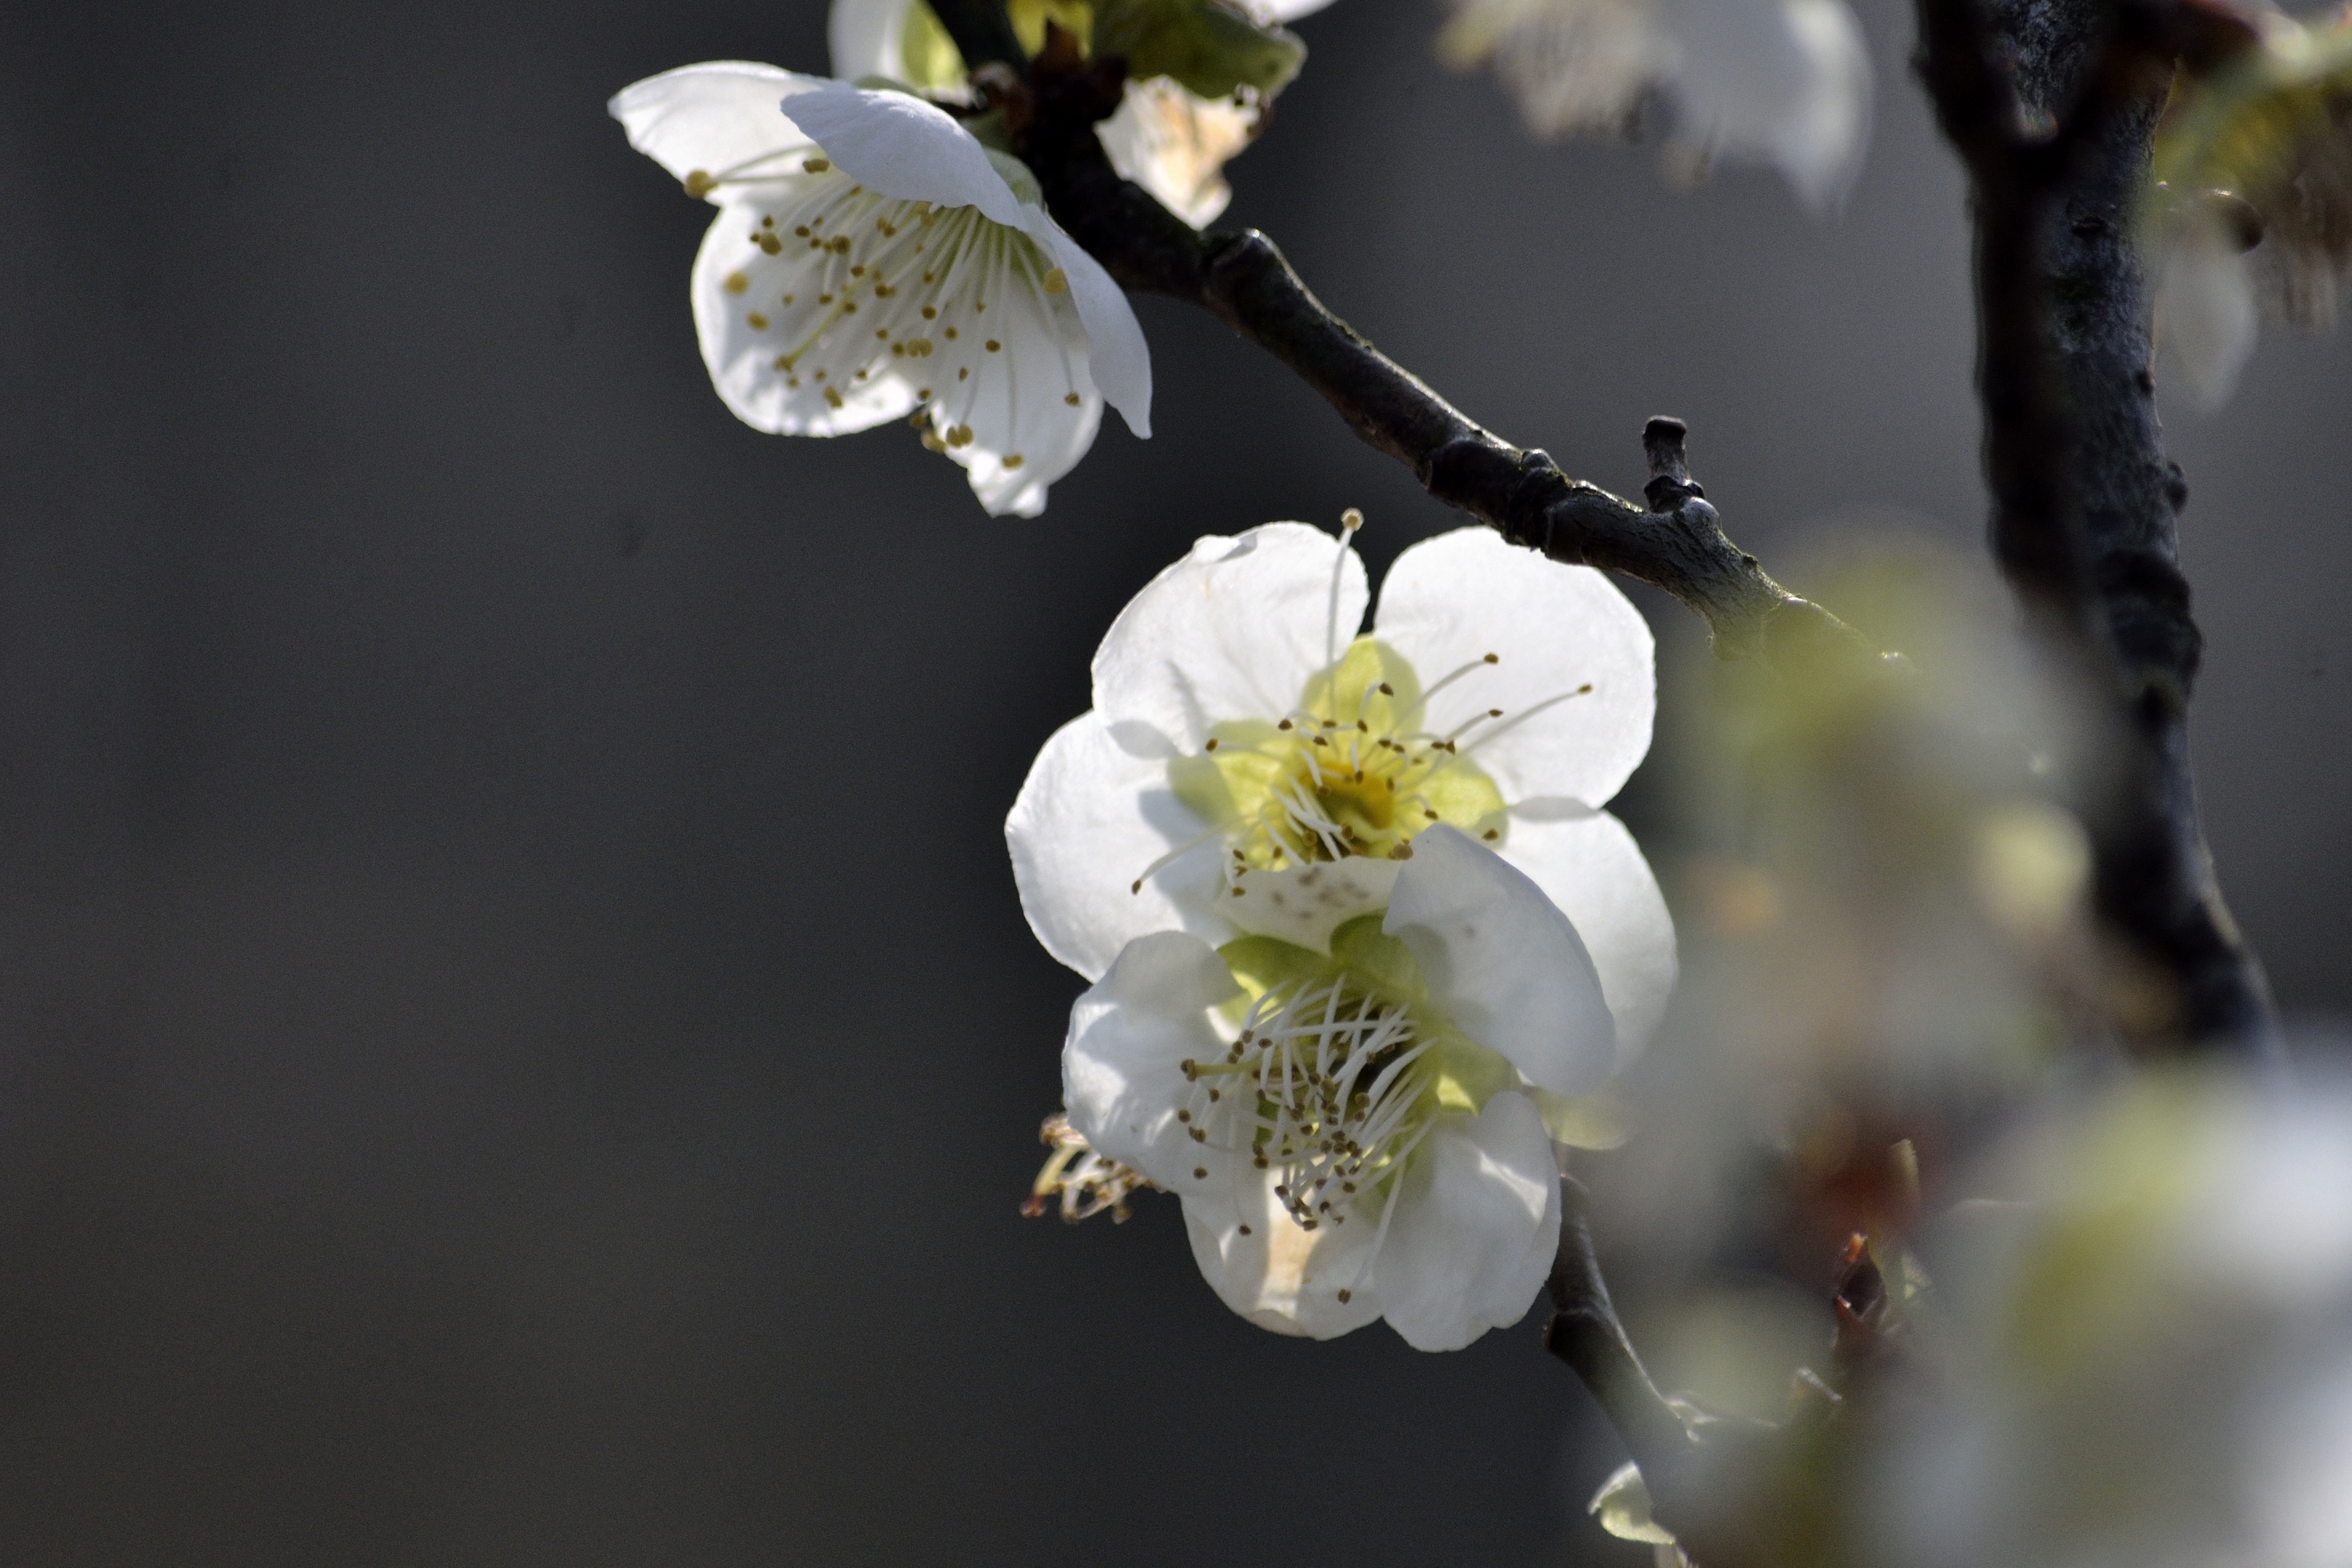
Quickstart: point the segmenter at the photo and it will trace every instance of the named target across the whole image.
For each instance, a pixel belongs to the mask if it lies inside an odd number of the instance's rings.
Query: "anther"
[[[686,193],[691,197],[698,198],[706,195],[718,185],[719,181],[707,171],[694,170],[687,175],[684,184]]]
[[[1205,742],[1204,750],[1213,752],[1217,748],[1219,742],[1216,738],[1211,738]]]
[[[830,161],[822,157],[813,157],[803,161],[803,167],[806,172],[813,174],[824,174],[831,168]]]

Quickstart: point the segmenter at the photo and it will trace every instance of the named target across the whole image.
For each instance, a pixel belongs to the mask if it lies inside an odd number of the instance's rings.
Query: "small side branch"
[[[1676,1482],[1698,1451],[1685,1420],[1651,1381],[1617,1316],[1595,1255],[1582,1185],[1571,1177],[1562,1177],[1563,1215],[1559,1250],[1546,1287],[1554,1310],[1544,1333],[1546,1349],[1575,1371],[1612,1424],[1649,1485],[1654,1507],[1670,1512]],[[1670,1519],[1660,1519],[1671,1530],[1676,1527]]]

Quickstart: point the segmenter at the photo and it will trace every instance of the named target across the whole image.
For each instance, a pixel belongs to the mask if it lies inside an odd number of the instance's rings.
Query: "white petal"
[[[1562,564],[1507,542],[1491,529],[1475,526],[1444,533],[1412,546],[1400,556],[1382,583],[1375,633],[1412,661],[1425,688],[1466,667],[1470,670],[1430,698],[1425,727],[1443,736],[1461,727],[1463,749],[1497,782],[1506,798],[1569,797],[1597,806],[1612,797],[1649,750],[1655,706],[1654,644],[1646,623],[1622,593],[1592,568]],[[1481,718],[1496,708],[1501,719]]]
[[[1160,932],[1129,943],[1100,981],[1076,999],[1063,1055],[1065,1102],[1072,1125],[1101,1154],[1131,1166],[1179,1194],[1202,1187],[1192,1171],[1204,1167],[1227,1185],[1238,1178],[1226,1167],[1249,1163],[1191,1140],[1176,1115],[1192,1091],[1181,1063],[1223,1057],[1225,1044],[1211,1025],[1207,1010],[1240,993],[1223,960],[1204,942],[1179,932]]]
[[[1423,1352],[1462,1349],[1490,1329],[1508,1326],[1524,1315],[1547,1275],[1556,1253],[1560,1215],[1559,1185],[1551,1145],[1538,1111],[1525,1096],[1509,1090],[1495,1095],[1480,1116],[1442,1115],[1416,1151],[1374,1272],[1383,1316],[1408,1343]]]
[[[781,255],[769,255],[754,240],[765,218],[786,237],[849,185],[844,177],[799,175],[766,182],[757,201],[739,195],[722,204],[698,252],[688,284],[698,335],[713,385],[736,416],[763,431],[793,435],[832,436],[864,430],[908,414],[918,405],[914,388],[893,368],[887,346],[877,355],[870,321],[904,326],[908,301],[894,307],[846,278],[847,260],[795,238]]]
[[[1223,164],[1250,143],[1260,116],[1259,106],[1229,99],[1203,100],[1165,76],[1141,82],[1129,79],[1120,108],[1097,129],[1115,171],[1143,187],[1170,210],[1197,228],[1213,222],[1228,205],[1233,192],[1220,174]]]
[[[1266,524],[1235,538],[1203,536],[1189,555],[1163,571],[1124,608],[1097,651],[1093,666],[1095,707],[1110,722],[1154,731],[1186,753],[1201,752],[1213,722],[1242,719],[1277,720],[1295,709],[1310,677],[1345,649],[1360,623],[1369,595],[1361,563],[1332,537],[1299,522]]]
[[[1221,889],[1222,840],[1206,839],[1150,877],[1143,874],[1173,848],[1201,836],[1204,826],[1171,794],[1163,763],[1132,756],[1116,744],[1099,716],[1089,713],[1062,727],[1039,752],[1007,820],[1006,833],[1023,909],[1037,938],[1051,954],[1090,980],[1098,978],[1129,942],[1153,931],[1181,928],[1213,942],[1229,939],[1232,931],[1203,910],[1213,909]]]
[[[2191,400],[2202,408],[2216,408],[2227,401],[2258,336],[2258,313],[2252,273],[2248,261],[2218,221],[2197,212],[2180,220],[2164,248],[2155,315],[2163,349]]]
[[[1555,137],[1583,130],[1612,130],[1622,124],[1643,93],[1672,69],[1676,52],[1653,5],[1644,0],[1455,0],[1454,16],[1439,39],[1441,53],[1459,69],[1492,59],[1496,73],[1517,102],[1524,122],[1534,134]]]
[[[1676,943],[1672,920],[1652,870],[1631,834],[1617,818],[1571,803],[1535,802],[1514,805],[1501,855],[1528,876],[1572,923],[1593,963],[1614,1022],[1621,1067],[1638,1052],[1662,1018],[1677,973]]]
[[[622,123],[631,144],[682,180],[698,172],[719,177],[737,170],[756,174],[779,169],[788,154],[803,152],[811,142],[781,110],[781,100],[827,86],[824,79],[752,62],[714,61],[683,67],[634,83],[609,100],[608,111]],[[712,201],[724,200],[726,186],[709,192]]]
[[[972,488],[991,512],[1034,516],[1045,507],[1045,487],[1069,470],[1090,447],[1099,425],[1102,399],[1091,374],[1088,337],[1071,289],[1052,289],[1054,261],[1028,233],[992,227],[985,237],[974,237],[940,285],[940,317],[923,330],[935,355],[923,363],[931,391],[932,426],[954,459],[969,467]],[[974,220],[961,214],[947,214],[940,228]]]
[[[1580,1093],[1607,1078],[1617,1066],[1614,1026],[1591,960],[1573,926],[1528,876],[1453,827],[1437,825],[1412,840],[1413,856],[1398,878],[1382,930],[1406,942],[1429,984],[1431,1003],[1474,1041],[1506,1057],[1536,1086],[1561,1095]]]
[[[1323,1225],[1310,1233],[1294,1220],[1271,1191],[1280,1173],[1235,1162],[1233,1182],[1213,1193],[1184,1192],[1183,1210],[1196,1261],[1207,1281],[1231,1310],[1261,1327],[1289,1335],[1330,1339],[1364,1326],[1380,1316],[1380,1304],[1366,1266],[1378,1235],[1378,1218],[1360,1210],[1347,1225]]]
[[[1069,291],[1052,289],[1053,263],[1026,233],[995,224],[971,207],[945,209],[879,195],[835,166],[807,172],[804,159],[790,170],[730,189],[698,258],[691,286],[698,331],[714,383],[738,417],[772,433],[827,436],[865,429],[924,406],[940,446],[971,471],[973,489],[991,511],[1034,514],[1045,505],[1045,488],[1084,456],[1098,426],[1102,401],[1087,372],[1087,335]]]
[[[1263,24],[1283,24],[1319,11],[1332,4],[1334,0],[1243,0],[1244,5],[1255,20]]]
[[[1708,153],[1759,158],[1777,166],[1805,202],[1817,209],[1835,204],[1858,171],[1870,128],[1872,73],[1867,47],[1858,23],[1844,0],[1663,0],[1662,10],[1681,58],[1671,80],[1678,136]]]
[[[1036,205],[1024,208],[1029,235],[1050,253],[1064,272],[1066,287],[1087,332],[1089,374],[1105,398],[1121,413],[1134,436],[1149,439],[1151,377],[1148,345],[1127,297],[1099,263]]]
[[[949,207],[973,206],[1001,226],[1024,227],[1020,203],[979,142],[950,116],[934,105],[902,92],[863,89],[835,81],[808,92],[793,103],[793,118],[847,174],[881,195]]]
[[[1239,896],[1229,893],[1216,901],[1227,920],[1243,930],[1280,939],[1317,952],[1328,951],[1331,931],[1343,921],[1380,910],[1389,903],[1402,862],[1352,857],[1342,860],[1286,867],[1277,870],[1248,870],[1238,875]]]
[[[906,79],[900,44],[912,0],[833,0],[828,17],[827,32],[832,77],[850,82],[866,77],[881,77],[902,81]]]

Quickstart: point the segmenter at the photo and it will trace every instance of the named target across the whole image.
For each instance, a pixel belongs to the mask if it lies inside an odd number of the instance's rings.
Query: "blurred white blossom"
[[[1766,162],[1780,170],[1805,203],[1818,210],[1838,203],[1858,173],[1870,132],[1873,77],[1866,43],[1845,0],[1454,0],[1454,15],[1441,37],[1441,51],[1457,68],[1491,62],[1535,133],[1546,136],[1620,129],[1654,89],[1670,103],[1672,144],[1685,165],[1702,166],[1718,157]]]
[[[2352,262],[2352,13],[2312,28],[2265,7],[2248,14],[2260,40],[2203,78],[2184,75],[2160,130],[2143,222],[2158,258],[2157,324],[2161,346],[2193,402],[2210,408],[2225,402],[2255,344],[2262,315],[2316,328],[2333,325],[2339,276]]]
[[[1034,181],[1015,159],[985,147],[943,110],[899,91],[870,91],[756,63],[714,62],[669,71],[626,88],[610,104],[633,142],[719,209],[693,265],[689,292],[705,363],[722,398],[740,419],[767,432],[823,437],[858,431],[922,410],[928,443],[968,469],[972,489],[992,514],[1042,512],[1050,483],[1070,470],[1092,444],[1106,398],[1140,437],[1150,435],[1150,363],[1140,328],[1118,286],[1045,213]]]
[[[1316,946],[1248,936],[1214,950],[1195,936],[1167,931],[1133,940],[1074,1007],[1063,1068],[1069,1121],[1095,1151],[1180,1194],[1196,1260],[1216,1292],[1235,1312],[1276,1331],[1328,1339],[1382,1317],[1416,1349],[1454,1350],[1522,1316],[1549,1271],[1557,1246],[1561,1201],[1551,1142],[1528,1087],[1567,1096],[1591,1088],[1615,1069],[1614,1025],[1577,931],[1527,878],[1464,834],[1443,826],[1419,836],[1381,910],[1345,921]]]
[[[2193,402],[2209,409],[2226,403],[2258,336],[2257,283],[2253,265],[2237,238],[2218,217],[2201,210],[2177,218],[2160,257],[2155,316],[2157,334],[2168,362]]]
[[[1910,1414],[1908,1439],[1892,1450],[1881,1522],[1895,1562],[1908,1568],[2336,1568],[2352,1560],[2352,1097],[2337,1080],[2295,1086],[2179,1073],[2137,1081],[2039,1125],[2005,1146],[1979,1176],[1981,1200],[1962,1206],[1930,1242],[1931,1317],[1950,1375]]]
[[[1619,821],[1601,809],[1647,752],[1655,700],[1653,640],[1638,612],[1595,570],[1554,563],[1474,526],[1408,548],[1387,574],[1373,634],[1357,637],[1370,597],[1363,566],[1348,544],[1300,523],[1274,523],[1233,537],[1205,536],[1124,608],[1094,658],[1094,710],[1057,731],[1042,751],[1007,821],[1008,838],[1025,913],[1047,951],[1092,980],[1137,936],[1178,928],[1216,943],[1254,932],[1319,948],[1339,923],[1383,906],[1422,834],[1444,823],[1492,846],[1567,914],[1591,954],[1626,1050],[1638,1047],[1661,1016],[1675,971],[1674,930],[1647,860]]]

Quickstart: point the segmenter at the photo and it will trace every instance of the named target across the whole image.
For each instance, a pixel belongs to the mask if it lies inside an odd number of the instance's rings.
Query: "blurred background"
[[[1038,521],[984,519],[955,470],[897,426],[829,443],[759,437],[725,413],[698,362],[684,285],[709,211],[624,143],[604,98],[656,69],[717,57],[824,68],[821,3],[15,5],[0,13],[0,1560],[30,1564],[1481,1563],[1646,1562],[1581,1512],[1619,1453],[1530,1321],[1453,1356],[1419,1356],[1381,1327],[1318,1349],[1242,1324],[1198,1281],[1172,1202],[1076,1229],[1020,1217],[1076,979],[1035,948],[1016,905],[999,825],[1037,744],[1087,702],[1087,657],[1125,598],[1199,534],[1364,508],[1371,563],[1456,522],[1276,366],[1196,310],[1139,300],[1156,363],[1155,440],[1112,422]],[[1264,142],[1234,164],[1232,224],[1266,226],[1329,304],[1475,416],[1601,485],[1637,491],[1645,416],[1688,418],[1694,467],[1735,536],[1793,586],[1856,537],[1975,549],[1981,515],[1960,183],[1906,77],[1907,6],[1863,5],[1881,74],[1875,142],[1844,215],[1811,221],[1764,172],[1675,190],[1638,146],[1529,143],[1495,84],[1437,68],[1433,4],[1348,0],[1300,26],[1313,56]],[[2336,602],[2352,554],[2352,340],[2269,337],[2225,413],[2168,416],[2192,491],[2183,545],[2209,648],[2195,727],[2211,836],[2224,885],[2292,1014],[2323,1021],[2352,1009],[2340,932],[2352,899],[2351,635]],[[1653,765],[1619,802],[1680,900],[1674,783]],[[1660,637],[1666,700],[1707,656],[1695,619],[1637,588]]]

